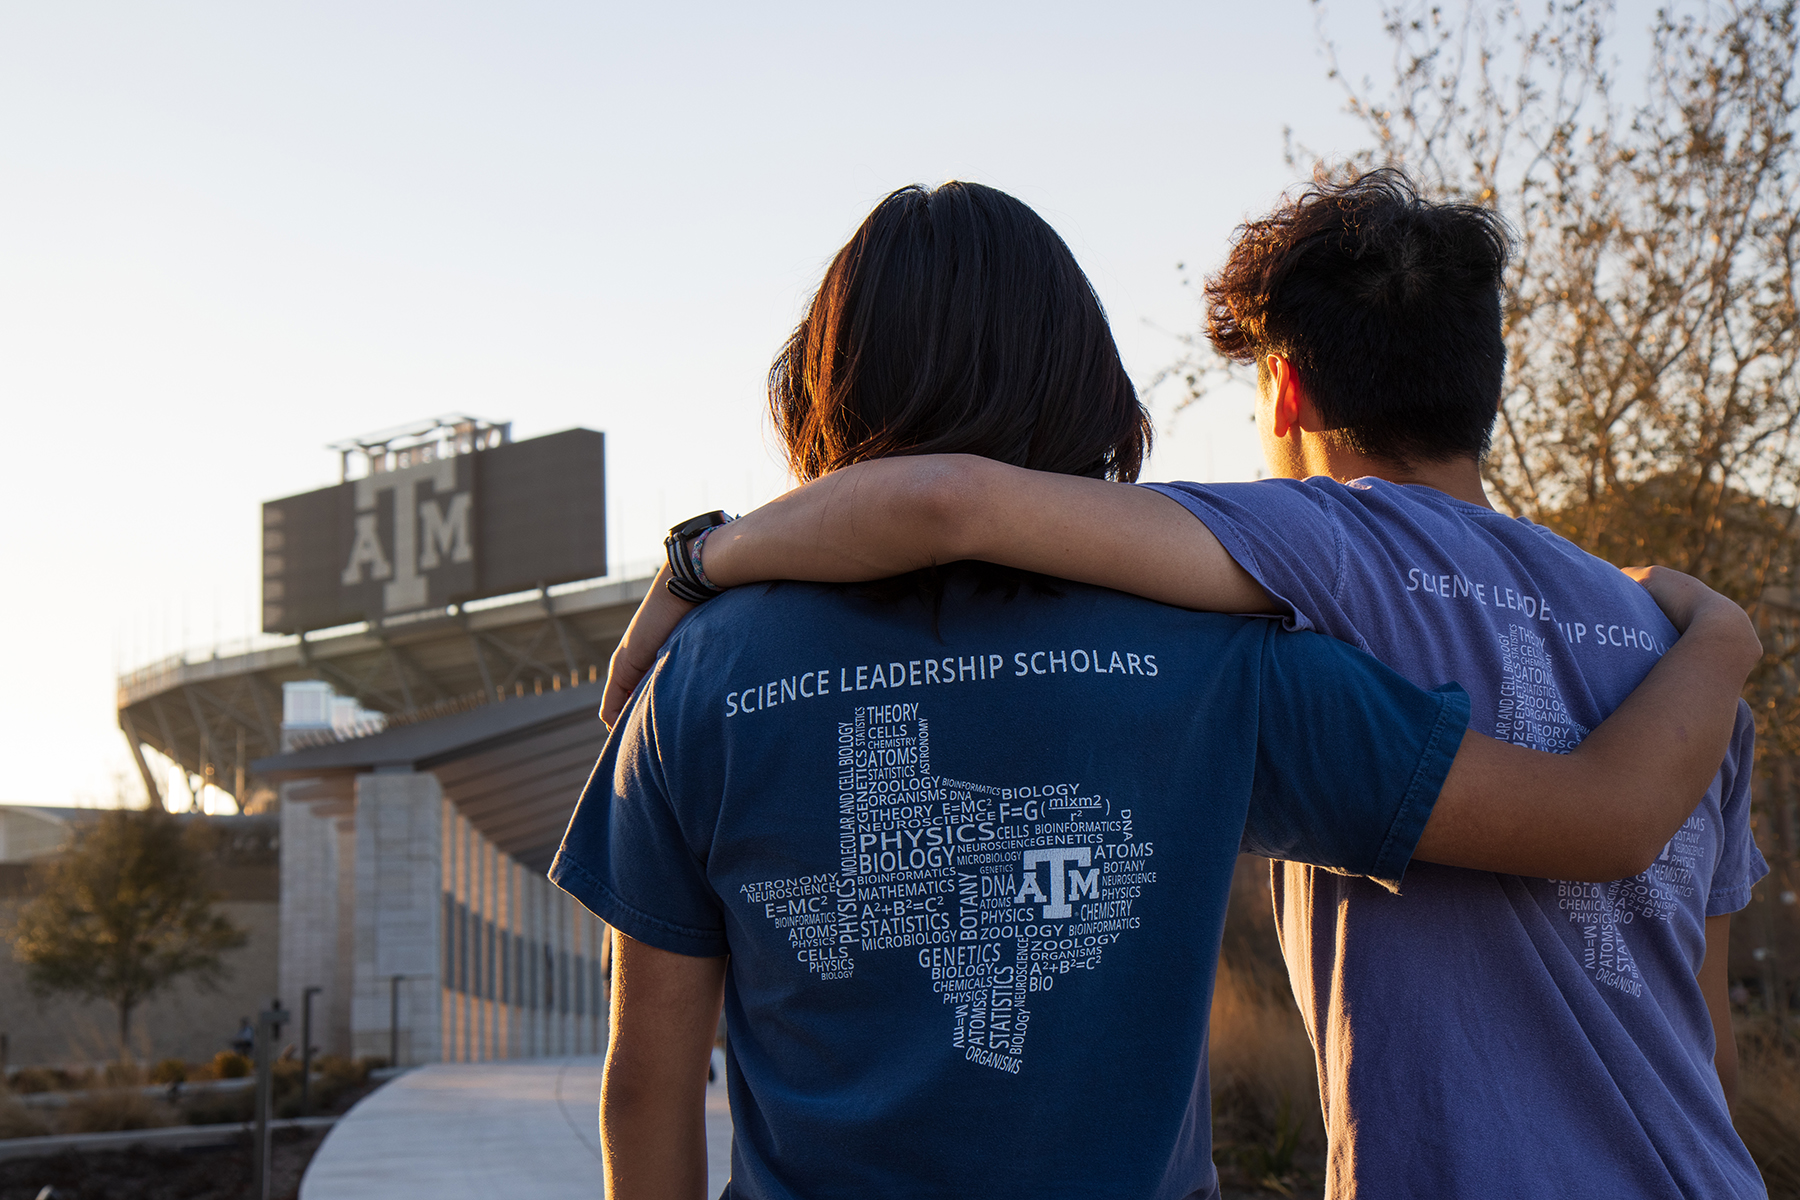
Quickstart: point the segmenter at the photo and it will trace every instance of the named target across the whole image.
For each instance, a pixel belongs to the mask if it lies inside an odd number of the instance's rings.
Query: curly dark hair
[[[1036,470],[1131,481],[1137,477],[1151,440],[1151,424],[1122,365],[1099,300],[1064,242],[1031,208],[1005,193],[977,184],[952,181],[934,189],[904,187],[883,199],[832,261],[805,317],[774,360],[769,379],[770,411],[795,476],[805,481],[858,461],[895,455],[969,453]]]
[[[1321,417],[1361,454],[1394,464],[1486,455],[1500,399],[1505,362],[1501,323],[1502,279],[1513,240],[1502,217],[1477,205],[1430,202],[1398,169],[1382,168],[1334,182],[1319,180],[1269,214],[1238,228],[1227,263],[1204,283],[1208,337],[1221,356],[1266,370],[1265,356],[1277,353],[1288,359]]]

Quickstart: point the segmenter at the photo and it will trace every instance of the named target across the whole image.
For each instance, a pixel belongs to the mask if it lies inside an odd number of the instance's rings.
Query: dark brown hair
[[[795,476],[805,481],[858,461],[889,456],[953,452],[974,454],[1031,469],[1122,480],[1135,479],[1150,445],[1151,424],[1125,372],[1097,296],[1061,238],[1029,207],[1002,192],[977,184],[951,182],[934,189],[903,187],[881,201],[831,263],[805,317],[775,359],[769,378],[770,409]]]
[[[1205,283],[1208,337],[1221,356],[1265,370],[1264,356],[1273,353],[1287,357],[1322,418],[1360,453],[1395,464],[1485,455],[1501,395],[1506,352],[1501,331],[1501,287],[1512,239],[1502,217],[1479,206],[1429,202],[1398,169],[1381,168],[1338,182],[1317,182],[1264,218],[1239,227],[1227,263]]]

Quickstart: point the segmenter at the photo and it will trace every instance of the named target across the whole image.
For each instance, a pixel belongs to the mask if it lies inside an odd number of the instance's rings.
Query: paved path
[[[340,1119],[315,1156],[302,1182],[299,1200],[490,1200],[497,1196],[530,1196],[544,1200],[598,1199],[603,1191],[597,1112],[602,1056],[426,1066],[405,1074],[371,1094]],[[717,1197],[729,1176],[731,1127],[723,1080],[707,1089],[708,1196]]]

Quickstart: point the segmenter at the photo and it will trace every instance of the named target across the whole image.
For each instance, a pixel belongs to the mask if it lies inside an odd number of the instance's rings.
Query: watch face
[[[681,538],[691,537],[711,527],[729,522],[729,516],[721,510],[714,511],[692,517],[676,526],[670,530],[670,537]]]

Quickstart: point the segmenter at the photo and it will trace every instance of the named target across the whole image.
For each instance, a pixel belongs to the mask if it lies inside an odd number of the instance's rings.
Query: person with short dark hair
[[[1269,390],[1280,361],[1303,382],[1325,445],[1401,471],[1416,463],[1480,462],[1488,453],[1507,357],[1501,333],[1501,290],[1511,234],[1499,214],[1476,205],[1425,202],[1400,171],[1381,168],[1338,185],[1318,184],[1239,230],[1226,264],[1204,282],[1208,338],[1223,358],[1256,368],[1262,390]]]
[[[1744,613],[1683,575],[1652,571],[1645,579],[1688,630],[1611,720],[1564,757],[1471,733],[1461,689],[1421,690],[1348,645],[1258,619],[1179,611],[1096,587],[964,562],[870,588],[795,584],[717,592],[707,551],[736,528],[715,512],[675,528],[659,585],[697,602],[624,707],[570,824],[551,876],[620,934],[601,1116],[609,1197],[698,1197],[704,1185],[703,1079],[721,1001],[728,1016],[734,1196],[1214,1197],[1206,1058],[1209,1007],[1229,882],[1240,848],[1347,872],[1392,897],[1410,860],[1599,880],[1644,869],[1687,815],[1728,744],[1736,692],[1760,650]],[[1015,199],[975,184],[894,192],[840,252],[771,376],[772,409],[798,476],[923,451],[989,456],[1035,477],[1108,487],[1135,474],[1149,431],[1091,289],[1055,232]],[[1152,562],[1182,556],[1178,542],[1148,540],[1134,550]],[[1414,1086],[1431,1087],[1438,1073],[1414,1060]]]

